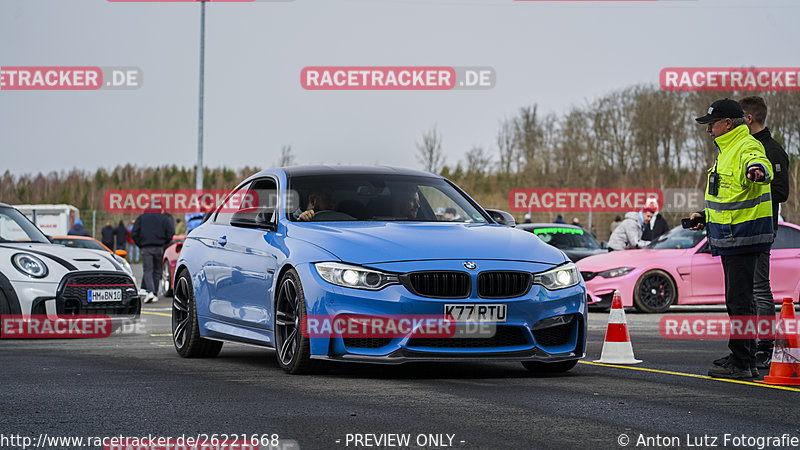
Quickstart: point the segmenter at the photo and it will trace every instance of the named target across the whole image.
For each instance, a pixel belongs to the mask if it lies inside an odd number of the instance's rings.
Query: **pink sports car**
[[[623,306],[633,306],[639,311],[651,313],[664,312],[673,304],[724,304],[724,292],[723,273],[720,257],[711,257],[704,231],[695,231],[676,227],[645,249],[610,252],[606,254],[587,257],[576,263],[585,281],[590,305],[599,308],[609,308],[614,290],[620,290]],[[776,303],[781,302],[783,297],[797,298],[800,291],[800,226],[781,221],[771,252],[770,269],[771,287]]]

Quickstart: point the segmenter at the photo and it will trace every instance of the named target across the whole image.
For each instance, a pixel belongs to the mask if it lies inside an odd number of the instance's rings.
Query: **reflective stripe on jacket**
[[[709,195],[707,187],[705,198],[706,205],[705,216],[709,244],[714,255],[741,253],[751,251],[762,251],[768,249],[773,240],[772,205],[769,182],[771,178],[772,166],[767,158],[762,144],[751,136],[747,125],[741,125],[715,140],[720,150],[716,165],[716,170],[719,181],[718,195],[714,196]],[[755,165],[761,167],[766,176],[764,180],[754,183],[746,177],[747,169]],[[715,169],[708,170],[709,176]]]

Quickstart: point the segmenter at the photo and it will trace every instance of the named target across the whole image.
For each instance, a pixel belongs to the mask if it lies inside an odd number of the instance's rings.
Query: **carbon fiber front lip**
[[[545,352],[537,348],[515,352],[500,352],[492,354],[480,354],[466,355],[462,353],[430,353],[400,349],[388,355],[377,356],[361,355],[345,355],[332,357],[325,355],[311,355],[311,359],[345,362],[384,364],[394,365],[412,362],[517,362],[534,361],[550,363],[579,359],[586,357],[585,353],[579,355],[574,352],[551,354]]]

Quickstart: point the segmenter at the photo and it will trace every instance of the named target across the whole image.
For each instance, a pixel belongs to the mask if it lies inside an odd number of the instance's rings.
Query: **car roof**
[[[436,178],[440,176],[427,172],[418,170],[385,166],[361,166],[339,165],[335,166],[321,165],[312,165],[308,166],[296,166],[280,168],[288,177],[298,176],[332,174],[355,175],[401,175],[420,176]],[[267,170],[261,173],[268,173]]]

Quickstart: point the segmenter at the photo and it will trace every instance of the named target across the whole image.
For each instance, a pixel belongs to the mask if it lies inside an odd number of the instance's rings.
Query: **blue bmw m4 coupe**
[[[413,361],[519,361],[532,372],[562,372],[571,369],[585,353],[587,317],[586,290],[576,266],[560,251],[529,233],[514,228],[513,218],[501,211],[484,210],[463,191],[444,177],[424,172],[382,167],[289,167],[263,171],[243,181],[187,237],[177,263],[171,325],[177,352],[184,357],[216,357],[225,340],[274,348],[281,368],[292,374],[319,371],[327,360],[398,364]]]

